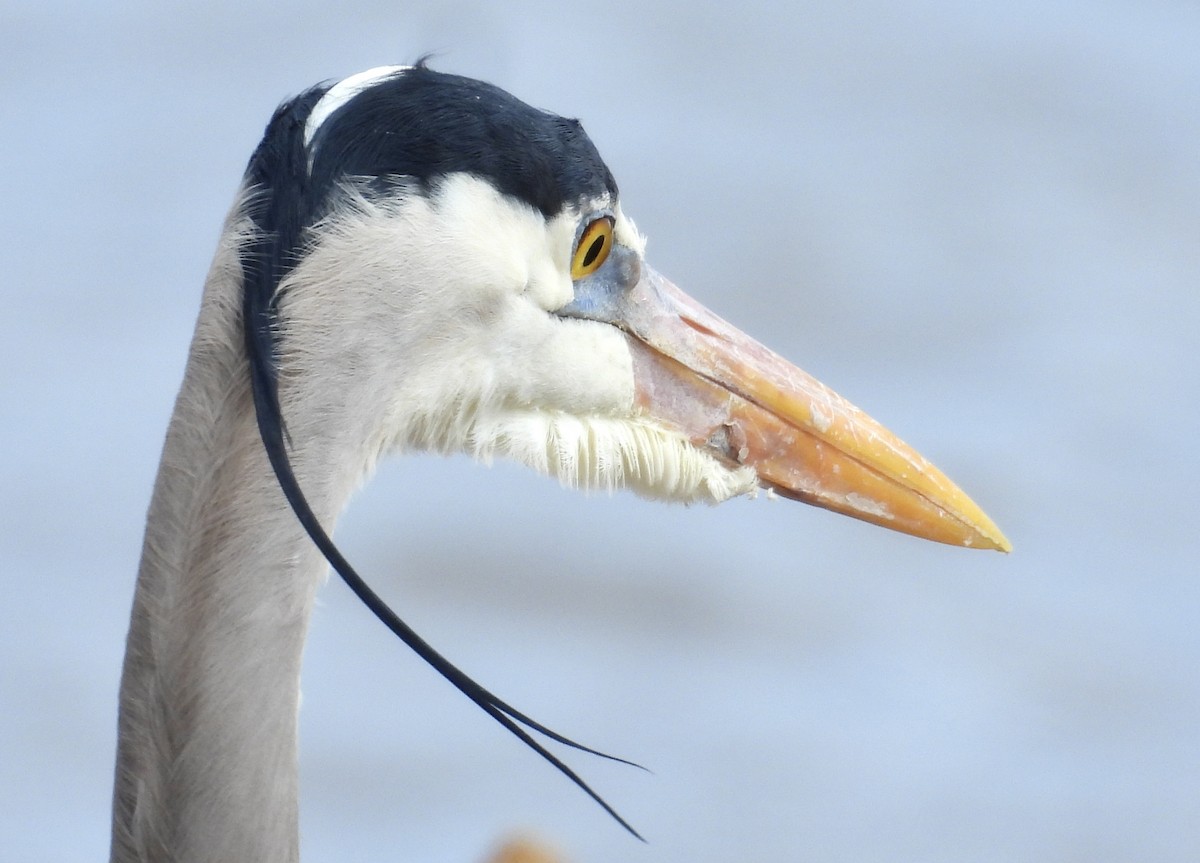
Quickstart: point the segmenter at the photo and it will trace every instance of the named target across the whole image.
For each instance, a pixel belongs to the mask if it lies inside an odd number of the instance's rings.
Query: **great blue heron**
[[[113,861],[286,861],[298,858],[296,729],[301,653],[316,588],[329,563],[391,629],[469,697],[592,794],[582,781],[529,735],[549,732],[472,681],[421,640],[366,587],[327,536],[350,494],[385,453],[423,450],[511,457],[570,486],[620,488],[668,501],[719,501],[763,488],[892,528],[948,543],[1007,550],[1004,536],[958,488],[901,441],[832,392],[701,307],[644,263],[644,242],[621,208],[614,179],[578,122],[531,108],[497,87],[418,66],[374,69],[303,93],[279,107],[247,169],[212,264],[150,507],[122,678],[112,844]]]

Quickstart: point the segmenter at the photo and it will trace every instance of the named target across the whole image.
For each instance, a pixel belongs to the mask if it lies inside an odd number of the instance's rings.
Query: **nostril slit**
[[[714,331],[700,323],[685,315],[681,315],[680,318],[685,324],[694,330],[704,335],[714,338],[725,340],[724,338]]]

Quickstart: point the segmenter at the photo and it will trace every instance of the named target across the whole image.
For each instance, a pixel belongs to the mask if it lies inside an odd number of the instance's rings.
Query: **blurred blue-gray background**
[[[0,297],[0,857],[13,863],[104,859],[119,666],[145,509],[210,254],[245,162],[275,104],[308,84],[434,51],[436,67],[489,79],[536,105],[581,117],[615,173],[656,266],[703,301],[867,409],[953,476],[1008,532],[1012,556],[938,547],[789,502],[738,501],[716,508],[663,508],[628,496],[584,498],[507,464],[484,470],[463,458],[394,460],[352,504],[337,533],[348,554],[417,629],[490,688],[558,730],[651,766],[653,776],[572,753],[567,756],[651,841],[635,843],[592,803],[406,652],[335,582],[323,588],[306,656],[301,738],[303,856],[308,860],[474,861],[516,828],[546,835],[578,861],[1180,861],[1200,859],[1200,78],[1200,6],[1191,0],[844,3],[446,2],[295,3],[7,2],[0,5]]]

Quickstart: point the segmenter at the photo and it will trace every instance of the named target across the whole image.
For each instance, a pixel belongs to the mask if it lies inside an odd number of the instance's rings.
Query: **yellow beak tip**
[[[1008,554],[1012,552],[1013,548],[1011,542],[1002,534],[999,533],[993,542],[992,548],[1002,553]]]
[[[965,522],[970,532],[958,543],[966,547],[997,551],[1007,554],[1012,551],[1012,545],[1009,540],[989,518],[973,506],[976,511],[977,515]]]

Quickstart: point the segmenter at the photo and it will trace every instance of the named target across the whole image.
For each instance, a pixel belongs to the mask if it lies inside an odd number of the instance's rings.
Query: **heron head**
[[[624,211],[611,173],[578,122],[532,108],[491,85],[418,67],[381,68],[302,96],[276,114],[275,146],[270,129],[248,172],[256,187],[288,184],[289,193],[266,195],[252,217],[271,243],[249,256],[247,316],[250,344],[277,367],[278,406],[285,424],[292,403],[309,402],[302,414],[342,413],[347,431],[372,456],[390,450],[466,451],[482,459],[512,457],[573,487],[632,490],[666,500],[717,502],[762,488],[904,532],[951,544],[1008,550],[1004,535],[962,491],[914,450],[841,397],[694,301],[646,263],[644,240]],[[252,278],[263,270],[273,277],[256,289]]]

